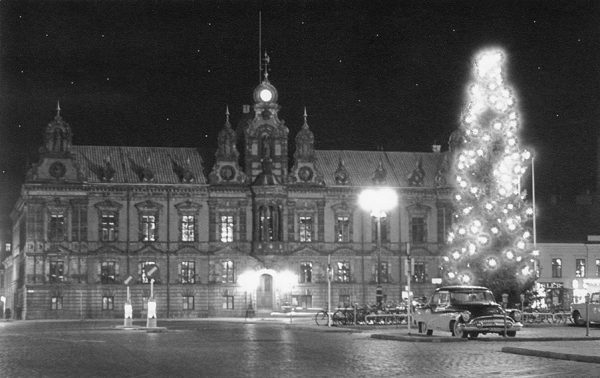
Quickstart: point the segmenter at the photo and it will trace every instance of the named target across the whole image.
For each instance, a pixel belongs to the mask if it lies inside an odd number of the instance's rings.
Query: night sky
[[[259,10],[262,18],[262,48],[270,55],[269,78],[279,91],[280,116],[289,127],[291,142],[302,124],[303,106],[307,106],[308,121],[319,149],[341,149],[430,151],[433,143],[445,145],[451,132],[457,128],[464,101],[464,91],[471,74],[471,61],[476,52],[487,46],[499,46],[507,52],[507,81],[517,93],[522,124],[521,143],[536,153],[536,194],[572,194],[595,190],[596,164],[596,136],[600,113],[600,1],[484,1],[243,1],[0,1],[0,213],[5,223],[28,165],[36,161],[45,126],[53,119],[58,99],[63,117],[72,127],[74,145],[174,146],[212,148],[225,120],[225,107],[229,105],[232,122],[236,125],[243,104],[252,103],[252,91],[259,82]]]

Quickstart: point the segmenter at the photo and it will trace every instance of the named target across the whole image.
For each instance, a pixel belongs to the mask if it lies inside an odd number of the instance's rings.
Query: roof
[[[153,183],[170,184],[181,184],[184,173],[191,173],[194,184],[205,184],[206,180],[202,170],[203,161],[198,151],[194,148],[152,147],[129,147],[72,145],[70,150],[81,172],[88,182],[93,183],[107,182],[102,177],[101,170],[109,165],[115,170],[109,182],[114,183],[139,183],[144,182],[144,178]]]
[[[424,172],[423,187],[436,187],[435,180],[436,175],[448,153],[420,152],[372,151],[340,150],[315,150],[316,157],[315,166],[323,175],[326,186],[340,185],[335,182],[335,173],[338,168],[340,159],[342,160],[349,175],[349,185],[354,186],[369,186],[374,184],[372,178],[381,160],[383,167],[387,173],[384,185],[396,187],[408,187],[408,177],[416,168],[420,161]]]
[[[444,286],[436,289],[436,292],[441,290],[454,291],[475,290],[490,290],[486,287],[481,286],[461,285],[454,285],[452,286]]]

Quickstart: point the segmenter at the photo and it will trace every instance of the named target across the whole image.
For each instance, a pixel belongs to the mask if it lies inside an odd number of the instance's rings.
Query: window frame
[[[312,283],[312,275],[313,265],[311,261],[301,261],[300,266],[299,283]]]
[[[311,214],[303,214],[298,216],[298,241],[302,243],[308,243],[313,242],[314,228],[314,216]]]
[[[117,270],[117,262],[114,260],[106,260],[100,262],[100,280],[101,284],[112,284],[116,283]],[[112,275],[110,274],[112,270]]]
[[[552,258],[551,260],[552,274],[552,278],[562,278],[562,258]]]
[[[196,284],[196,265],[194,260],[187,260],[185,261],[181,261],[180,266],[180,278],[181,284]]]
[[[102,298],[102,306],[101,310],[104,311],[110,311],[114,310],[114,296],[112,295],[103,295]]]
[[[576,258],[575,261],[575,277],[578,278],[585,278],[586,276],[586,259],[584,258]]]
[[[335,281],[341,283],[350,283],[351,281],[351,265],[349,261],[337,261],[336,263],[336,267],[335,271],[336,273],[335,277]]]

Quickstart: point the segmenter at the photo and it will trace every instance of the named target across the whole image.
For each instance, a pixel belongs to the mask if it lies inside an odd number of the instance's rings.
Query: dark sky
[[[477,51],[490,45],[502,47],[508,55],[507,80],[517,93],[522,125],[521,142],[536,153],[536,193],[577,193],[595,189],[596,163],[596,133],[600,111],[600,1],[556,0],[526,1],[479,0],[469,1],[196,1],[4,1],[0,1],[0,210],[4,218],[13,204],[28,164],[35,162],[45,126],[53,117],[59,99],[64,119],[72,126],[75,144],[204,147],[214,146],[228,104],[235,124],[243,105],[252,102],[252,91],[259,81],[259,9],[262,13],[262,47],[271,56],[269,78],[279,91],[280,114],[289,128],[292,139],[302,124],[302,111],[306,105],[317,149],[344,149],[428,151],[434,142],[445,144],[455,128],[464,103],[464,90],[470,79],[472,58]]]

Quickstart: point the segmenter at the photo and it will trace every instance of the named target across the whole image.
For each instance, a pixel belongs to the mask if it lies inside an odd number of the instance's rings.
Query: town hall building
[[[397,303],[405,298],[408,282],[415,297],[429,294],[440,276],[440,259],[447,230],[451,225],[450,155],[435,145],[431,152],[316,150],[314,137],[304,112],[302,129],[293,137],[279,114],[278,92],[265,73],[263,81],[253,90],[253,106],[244,106],[234,128],[227,108],[211,168],[196,148],[74,145],[71,138],[78,128],[69,126],[58,106],[54,119],[47,125],[38,162],[29,169],[13,212],[12,251],[4,261],[7,305],[19,319],[94,318],[122,318],[129,292],[134,318],[145,318],[149,298],[154,297],[158,318],[187,318],[222,316],[245,316],[249,310],[265,314],[277,311],[326,308],[329,299],[334,307],[352,304],[375,304],[379,285],[383,303]],[[376,218],[358,205],[358,196],[365,188],[388,187],[397,192],[398,204],[381,221],[378,234]],[[407,276],[408,253],[412,261],[412,276]]]

